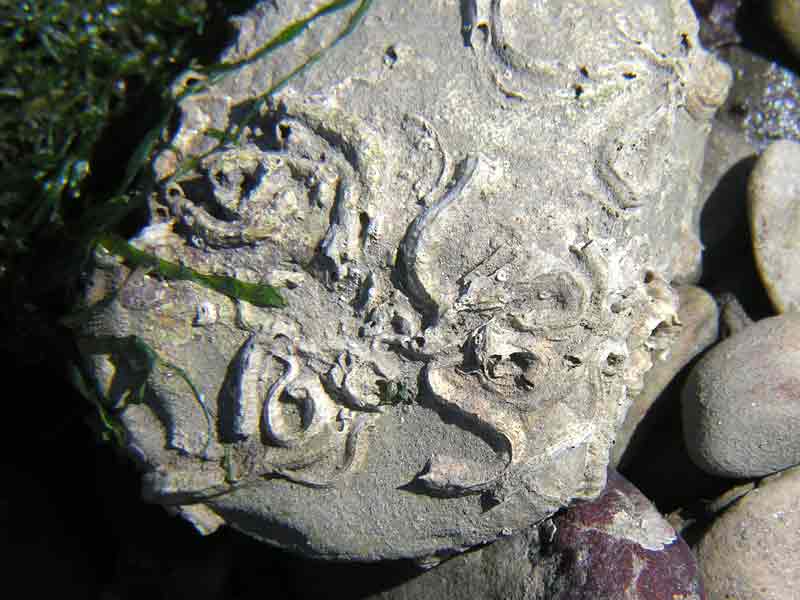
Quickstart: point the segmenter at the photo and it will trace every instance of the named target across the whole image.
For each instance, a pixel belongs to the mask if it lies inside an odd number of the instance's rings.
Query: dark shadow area
[[[740,45],[770,61],[774,61],[800,75],[800,60],[791,51],[788,45],[774,27],[770,13],[769,2],[762,0],[744,0],[736,15],[736,28],[741,40]]]
[[[412,561],[388,561],[374,564],[332,563],[305,559],[274,548],[225,527],[206,538],[197,533],[189,523],[158,506],[141,501],[140,473],[131,461],[108,445],[101,443],[89,424],[95,422],[94,408],[68,385],[60,365],[54,362],[5,372],[5,376],[21,385],[18,392],[8,394],[0,439],[5,486],[0,503],[0,549],[6,557],[6,585],[21,585],[32,598],[58,596],[84,599],[113,600],[240,600],[274,598],[285,600],[344,598],[357,600],[398,585],[424,571]],[[4,366],[9,364],[7,356],[2,355]]]
[[[659,406],[652,415],[648,414],[646,418],[650,419],[646,443],[639,445],[641,452],[636,456],[628,457],[624,467],[620,468],[620,473],[628,479],[647,497],[655,503],[660,512],[667,514],[679,508],[693,505],[702,500],[711,500],[732,486],[736,481],[709,475],[693,464],[684,443],[681,414],[680,393],[687,377],[698,357],[680,372],[667,387],[653,406]],[[633,439],[630,447],[636,447]]]
[[[774,314],[774,310],[767,296],[758,274],[754,258],[747,211],[747,180],[757,159],[753,156],[740,161],[725,174],[704,205],[700,219],[700,237],[705,248],[703,256],[703,275],[698,285],[716,296],[728,291],[737,297],[752,318],[757,320]]]
[[[706,474],[692,462],[683,440],[683,427],[681,415],[681,392],[692,368],[703,357],[703,352],[680,371],[659,396],[638,427],[628,446],[629,451],[621,459],[619,471],[646,496],[653,501],[661,512],[666,514],[681,507],[693,505],[702,499],[711,500],[732,486],[731,480]],[[639,439],[641,432],[646,432],[646,440]]]

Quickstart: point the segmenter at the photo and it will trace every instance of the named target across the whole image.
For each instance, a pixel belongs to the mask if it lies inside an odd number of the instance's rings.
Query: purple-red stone
[[[576,505],[553,518],[554,530],[543,561],[538,567],[549,568],[550,577],[545,577],[553,600],[621,599],[642,600],[703,600],[705,596],[696,561],[689,547],[674,531],[645,496],[615,471],[609,471],[607,487],[596,500]]]

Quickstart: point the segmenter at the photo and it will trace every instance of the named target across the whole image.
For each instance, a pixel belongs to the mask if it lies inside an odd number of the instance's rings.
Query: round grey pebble
[[[692,370],[682,394],[682,413],[685,441],[690,457],[702,469],[714,475],[737,478],[758,477],[800,464],[800,314],[788,313],[757,322],[716,346]]]
[[[715,521],[696,547],[696,552],[704,582],[708,600],[747,599],[772,600],[796,598],[800,587],[800,570],[796,568],[800,547],[800,468],[794,468],[768,478],[726,511]]]
[[[759,159],[750,177],[748,188],[751,227],[756,264],[770,299],[778,312],[800,309],[800,263],[797,258],[800,247],[800,143],[787,140],[782,140],[771,144]]]

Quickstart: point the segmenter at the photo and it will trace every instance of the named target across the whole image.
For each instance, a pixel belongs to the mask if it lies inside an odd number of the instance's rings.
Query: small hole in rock
[[[734,102],[727,111],[734,116],[741,117],[745,117],[748,113],[748,109],[747,105],[741,102]]]
[[[579,84],[574,85],[575,97],[577,99],[581,97],[581,96],[584,92],[584,87]]]
[[[384,54],[384,63],[389,66],[393,66],[398,60],[398,56],[396,50],[394,46],[389,46],[386,50]]]
[[[638,74],[631,72],[625,72],[621,75],[627,80],[631,80],[636,78]]]
[[[359,239],[361,246],[364,247],[367,243],[370,230],[369,228],[370,226],[371,220],[367,212],[359,212],[359,225],[360,223]]]
[[[528,353],[519,352],[510,354],[509,359],[517,368],[526,373],[533,368],[537,366],[538,361],[535,355]]]

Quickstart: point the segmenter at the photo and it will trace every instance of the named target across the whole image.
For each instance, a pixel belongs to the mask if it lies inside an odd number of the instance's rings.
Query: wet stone
[[[772,19],[775,27],[782,36],[794,54],[800,59],[800,1],[796,0],[770,0],[770,7]]]
[[[734,74],[733,84],[720,115],[727,121],[742,129],[747,135],[748,141],[762,151],[772,142],[779,139],[791,139],[800,142],[800,119],[798,119],[798,106],[800,106],[800,83],[796,72],[774,61],[769,60],[752,51],[738,45],[721,48],[717,55],[729,64]]]

